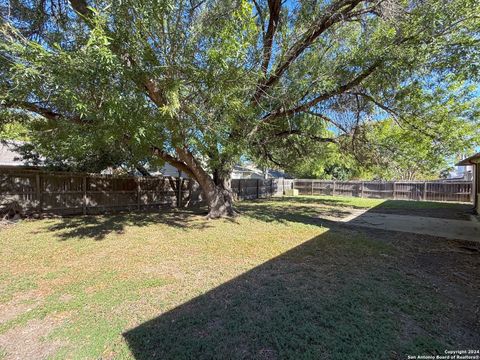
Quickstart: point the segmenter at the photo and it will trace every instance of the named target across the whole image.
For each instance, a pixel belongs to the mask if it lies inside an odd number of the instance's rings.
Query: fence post
[[[180,208],[182,204],[182,191],[183,179],[179,177],[178,179],[177,186],[178,190],[177,199],[177,207]]]
[[[397,196],[396,191],[396,181],[394,181],[393,184],[393,198],[395,201]]]
[[[333,187],[332,196],[335,196],[336,182],[334,179],[333,183]]]
[[[257,179],[256,184],[256,198],[259,199],[259,181],[261,180]]]
[[[312,178],[311,183],[311,194],[313,197],[314,193],[314,181]]]
[[[361,196],[359,197],[363,198],[364,196],[364,183],[362,180],[361,185]]]
[[[137,182],[137,210],[141,210],[141,183],[140,185],[141,180],[139,177],[136,182]]]
[[[87,213],[87,177],[85,176],[83,176],[82,181],[83,199],[83,215],[86,215]]]
[[[425,201],[427,198],[427,182],[424,182],[423,193],[423,200]]]
[[[476,182],[475,173],[474,176],[472,180],[469,185],[467,183],[467,187],[469,186],[470,193],[470,197],[469,198],[471,203],[474,203],[475,201],[475,184]],[[479,166],[480,166],[480,165],[476,165]]]
[[[42,212],[42,197],[40,185],[40,175],[38,174],[37,173],[35,177],[36,179],[36,195],[38,203],[37,205],[39,213],[40,212]]]

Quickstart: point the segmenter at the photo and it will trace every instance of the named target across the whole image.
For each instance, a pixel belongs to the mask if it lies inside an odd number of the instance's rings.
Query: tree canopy
[[[44,151],[76,158],[112,151],[130,155],[125,160],[133,163],[151,158],[166,161],[196,179],[202,188],[212,217],[233,214],[228,179],[233,164],[244,156],[275,164],[294,161],[308,149],[317,149],[331,144],[354,156],[365,154],[373,137],[387,141],[372,124],[388,117],[408,133],[410,139],[427,139],[435,149],[454,143],[466,147],[478,138],[478,111],[476,83],[479,79],[480,3],[475,0],[309,0],[302,1],[248,0],[217,1],[209,0],[148,0],[98,1],[82,0],[58,1],[2,0],[1,5],[0,62],[1,116],[4,121],[24,116],[37,135],[35,140]]]

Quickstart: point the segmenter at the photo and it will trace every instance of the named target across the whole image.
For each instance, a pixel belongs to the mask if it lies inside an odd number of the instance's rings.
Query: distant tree
[[[80,160],[101,148],[108,152],[118,149],[131,155],[127,161],[158,158],[169,163],[198,181],[203,191],[212,218],[234,214],[229,179],[233,164],[246,154],[256,159],[280,164],[284,160],[294,160],[300,149],[338,142],[342,149],[355,153],[363,140],[363,122],[388,114],[410,131],[421,136],[434,135],[439,142],[451,137],[449,120],[442,107],[452,85],[458,86],[458,99],[462,102],[475,93],[468,87],[479,75],[479,2],[474,0],[312,0],[285,2],[278,0],[237,0],[225,1],[203,0],[83,0],[57,1],[2,0],[1,5],[2,22],[0,40],[0,97],[2,118],[8,121],[13,115],[28,113],[34,120],[38,143],[51,152],[65,153]],[[455,115],[461,122],[471,125],[475,109],[464,110]]]
[[[26,127],[20,123],[16,122],[9,122],[0,127],[0,140],[11,140],[24,141],[29,139],[28,132]]]
[[[306,154],[298,157],[282,167],[289,174],[299,178],[347,180],[359,178],[367,176],[366,169],[363,165],[358,162],[353,155],[343,152],[341,148],[336,144],[321,145],[317,146],[308,146],[308,155]]]
[[[370,162],[365,164],[374,176],[382,179],[393,180],[409,180],[436,179],[440,178],[441,171],[449,167],[449,162],[455,154],[473,151],[473,146],[479,143],[478,130],[469,127],[462,121],[453,118],[448,121],[450,138],[441,139],[434,134],[430,136],[422,136],[403,128],[390,119],[369,124],[368,135],[368,147],[365,151],[370,153]]]
[[[54,151],[50,151],[44,147],[42,153],[37,152],[38,143],[27,142],[16,144],[10,144],[10,146],[19,156],[25,165],[34,166],[42,166],[47,169],[55,171],[63,171],[86,172],[97,173],[108,168],[123,169],[123,172],[126,173],[135,171],[135,167],[133,167],[131,162],[128,162],[128,155],[121,151],[103,151],[100,149],[92,149],[91,153],[86,153],[84,158],[78,158],[74,156],[68,156],[68,149],[62,152]]]
[[[336,143],[300,146],[300,141],[291,142],[297,149],[294,157],[279,150],[275,154],[278,166],[297,177],[306,178],[348,180],[350,179],[401,180],[436,179],[446,174],[441,175],[442,171],[448,168],[459,153],[464,154],[473,152],[480,141],[479,129],[475,122],[466,122],[462,119],[453,117],[444,122],[449,126],[442,130],[447,136],[443,139],[430,129],[421,130],[431,134],[422,134],[400,124],[392,118],[372,121],[363,124],[356,129],[356,138],[350,137],[339,138]],[[475,101],[466,101],[461,107],[475,108]],[[452,102],[455,106],[459,106],[459,102]]]

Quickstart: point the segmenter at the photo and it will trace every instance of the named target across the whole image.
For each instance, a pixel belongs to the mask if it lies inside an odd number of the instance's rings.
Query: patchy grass
[[[411,260],[421,252],[418,239],[412,239],[415,249],[401,247],[387,235],[325,228],[310,216],[321,211],[343,213],[345,206],[357,206],[341,198],[327,199],[338,201],[334,205],[302,198],[240,203],[243,216],[232,220],[209,221],[191,211],[166,214],[135,214],[26,221],[0,230],[0,358],[27,358],[36,352],[52,358],[134,358],[138,359],[201,358],[323,358],[327,359],[404,358],[406,353],[441,353],[446,347],[465,348],[475,343],[475,329],[461,321],[459,330],[452,324],[463,306],[439,293],[436,281],[426,280],[427,272]],[[452,266],[463,266],[474,260],[458,261],[448,248]],[[445,245],[435,242],[428,246],[428,251]],[[465,287],[460,289],[465,294],[479,290]],[[474,279],[479,274],[465,272]],[[12,343],[25,344],[16,348]]]

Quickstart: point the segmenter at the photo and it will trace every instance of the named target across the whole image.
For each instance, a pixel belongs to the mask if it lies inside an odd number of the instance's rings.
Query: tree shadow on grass
[[[56,236],[63,240],[79,238],[89,238],[97,240],[101,240],[111,233],[122,234],[126,226],[134,226],[141,227],[159,223],[179,229],[202,229],[213,225],[203,217],[206,213],[205,209],[197,208],[195,209],[184,209],[177,211],[169,211],[158,213],[127,213],[112,215],[104,215],[63,218],[54,224],[47,227],[46,231],[56,231]],[[321,199],[313,197],[286,197],[238,202],[237,207],[243,216],[266,222],[274,221],[283,223],[294,222],[312,225],[333,227],[346,225],[325,219],[330,218],[342,219],[350,215],[353,207],[334,199]],[[398,201],[388,200],[369,210],[369,212],[382,212],[396,214],[401,214],[450,218],[468,219],[468,205],[459,204],[449,207],[434,209],[425,209],[423,205],[416,209],[401,209],[405,201]],[[229,221],[236,222],[236,218]]]
[[[405,358],[405,354],[436,353],[448,348],[448,328],[439,326],[439,314],[448,314],[441,302],[435,289],[421,278],[412,277],[409,266],[399,264],[398,250],[379,238],[367,238],[362,231],[343,229],[341,224],[295,248],[151,320],[141,324],[123,334],[133,355],[137,359],[322,359],[366,359]],[[110,216],[67,218],[49,227],[48,231],[58,231],[59,239],[88,238],[100,240],[112,232],[120,233],[128,226],[144,226],[161,223],[180,229],[199,229],[214,226],[215,222],[207,221],[196,212],[180,211],[157,214],[125,214]],[[305,202],[277,204],[270,206],[261,201],[238,203],[243,216],[266,222],[276,221],[284,223],[293,222],[318,226],[333,224],[320,218],[322,214],[344,216],[348,211],[310,206]],[[465,340],[465,344],[455,343],[455,347],[465,348],[475,345]],[[470,333],[471,339],[478,339]]]
[[[281,197],[266,199],[262,199],[240,202],[238,206],[241,213],[261,221],[296,222],[307,224],[316,225],[327,224],[333,226],[338,222],[327,219],[333,219],[340,220],[349,216],[358,210],[369,211],[373,211],[381,206],[381,204],[375,206],[370,209],[364,206],[357,206],[347,203],[343,200],[339,199],[327,199],[315,197],[299,196],[301,197]]]
[[[184,230],[193,229],[203,229],[213,226],[213,222],[205,219],[206,209],[200,208],[184,209],[176,211],[171,210],[159,213],[146,212],[134,213],[125,213],[109,215],[93,215],[87,216],[65,217],[47,227],[46,231],[53,231],[60,240],[85,239],[103,240],[106,236],[112,233],[121,234],[127,226],[143,227],[155,224],[164,224],[168,226]],[[323,215],[340,218],[350,215],[350,211],[332,208],[317,208],[307,205],[298,205],[305,203],[301,198],[289,198],[282,201],[274,200],[276,206],[270,206],[262,200],[240,202],[236,205],[242,215],[261,221],[294,222],[321,226],[326,225],[332,225],[335,223],[319,218]],[[236,218],[227,218],[226,220],[236,223]]]
[[[339,208],[318,207],[305,205],[300,205],[295,201],[286,201],[275,203],[272,207],[264,203],[261,201],[244,202],[240,203],[238,207],[242,215],[258,220],[266,222],[272,222],[272,221],[284,223],[291,222],[320,226],[327,225],[332,226],[336,223],[324,218],[336,218],[340,219],[351,215],[350,211]]]
[[[313,196],[302,196],[300,197],[292,197],[272,198],[267,200],[272,206],[274,212],[278,212],[281,209],[294,211],[317,216],[321,218],[322,216],[342,218],[346,216],[350,213],[349,209],[362,209],[370,212],[391,214],[417,216],[452,219],[463,220],[470,220],[472,212],[472,204],[464,203],[433,202],[427,201],[397,200],[385,200],[371,208],[356,205],[337,198],[328,199],[323,197],[321,198]],[[257,200],[250,203],[241,203],[240,207],[245,207],[251,210],[254,206],[259,206],[263,200]],[[283,215],[278,214],[280,218]],[[328,207],[333,207],[334,209]]]
[[[437,341],[434,315],[438,305],[413,278],[402,277],[389,263],[394,250],[384,243],[365,238],[352,237],[352,232],[331,230],[306,242],[299,246],[154,319],[123,333],[133,355],[137,360],[152,359],[387,359],[411,349],[419,350],[413,342],[419,339],[411,334],[401,339],[406,323],[423,328],[418,335],[424,337],[419,347],[430,352],[441,351],[443,345]]]
[[[111,215],[103,215],[61,218],[58,222],[48,226],[45,230],[56,232],[56,236],[63,241],[73,239],[87,239],[102,240],[111,233],[122,234],[127,226],[142,227],[157,224],[162,224],[179,229],[203,229],[212,225],[203,217],[205,213],[202,209],[196,209],[194,210],[189,210],[171,211],[163,213],[127,213]]]
[[[321,219],[322,215],[346,216],[343,210],[308,206],[310,201],[295,199],[296,204],[282,203],[269,206],[259,201],[239,203],[242,215],[266,222],[278,221],[284,223],[293,222],[317,226],[325,224],[331,229],[170,311],[123,333],[133,355],[137,360],[150,359],[374,359],[403,359],[408,354],[438,354],[450,347],[469,348],[479,339],[474,327],[467,326],[453,331],[449,325],[453,319],[435,285],[421,276],[412,275],[412,265],[393,243],[386,242],[382,232],[367,237],[364,231]]]

